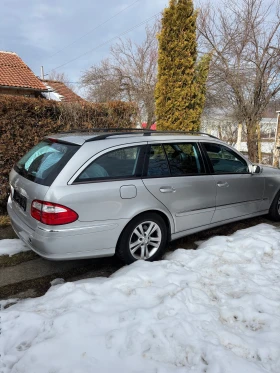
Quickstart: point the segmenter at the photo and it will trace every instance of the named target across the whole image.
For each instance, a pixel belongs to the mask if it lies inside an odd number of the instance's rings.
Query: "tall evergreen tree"
[[[207,55],[197,62],[196,24],[197,13],[194,9],[192,0],[169,0],[169,7],[164,10],[161,33],[158,36],[159,44],[158,77],[155,94],[156,100],[157,128],[163,130],[184,130],[195,131],[199,130],[200,123],[200,119],[205,100],[205,90],[211,57]]]

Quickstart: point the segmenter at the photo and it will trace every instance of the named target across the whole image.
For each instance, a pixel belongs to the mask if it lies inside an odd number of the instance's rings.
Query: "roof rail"
[[[125,135],[133,135],[137,133],[141,134],[144,136],[150,136],[153,134],[183,134],[187,135],[187,134],[207,136],[213,138],[218,139],[217,137],[210,134],[204,132],[188,131],[162,131],[152,130],[133,128],[93,128],[89,129],[75,129],[65,132],[60,132],[60,134],[68,134],[80,132],[81,133],[88,133],[101,132],[101,134],[90,138],[84,142],[89,142],[101,140],[105,139],[112,136]]]

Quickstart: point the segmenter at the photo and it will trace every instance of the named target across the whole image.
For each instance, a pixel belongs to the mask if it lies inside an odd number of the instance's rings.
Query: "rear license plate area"
[[[27,202],[27,198],[23,196],[18,192],[15,189],[13,195],[13,200],[18,204],[23,211],[26,211]]]

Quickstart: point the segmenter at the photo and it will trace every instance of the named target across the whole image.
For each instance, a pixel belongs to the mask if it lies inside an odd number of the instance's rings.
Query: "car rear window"
[[[50,141],[52,140],[44,140],[30,150],[15,166],[15,171],[19,173],[22,176],[38,184],[49,186],[51,185],[57,176],[79,148],[80,146],[72,144]]]

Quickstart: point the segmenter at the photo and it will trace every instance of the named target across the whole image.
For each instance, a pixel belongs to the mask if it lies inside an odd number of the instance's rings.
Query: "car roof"
[[[92,141],[106,140],[107,141],[119,139],[123,142],[125,139],[127,143],[131,143],[147,141],[147,142],[151,141],[174,140],[196,140],[194,141],[209,139],[213,138],[220,141],[219,139],[207,133],[195,132],[186,133],[188,132],[149,131],[136,131],[134,130],[125,132],[124,131],[108,132],[93,132],[68,132],[62,133],[46,136],[47,139],[55,140],[63,142],[70,143],[78,145],[82,145],[87,142],[94,142]]]

